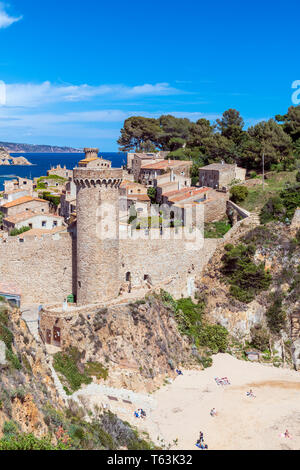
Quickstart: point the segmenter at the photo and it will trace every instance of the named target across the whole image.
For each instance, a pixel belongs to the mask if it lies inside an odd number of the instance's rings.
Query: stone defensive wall
[[[176,297],[189,296],[193,294],[193,287],[195,279],[200,273],[211,257],[219,244],[220,240],[216,239],[201,239],[199,246],[192,240],[178,239],[173,238],[165,239],[161,237],[154,239],[150,235],[148,239],[130,239],[120,240],[120,278],[122,287],[130,279],[132,288],[143,286],[147,282],[149,286],[164,285],[164,289]]]
[[[218,247],[236,239],[249,229],[253,222],[251,217],[247,217],[234,225],[230,231],[221,239],[200,239],[198,243],[181,233],[180,230],[170,229],[170,234],[165,228],[162,235],[159,229],[150,229],[147,237],[144,230],[135,230],[131,237],[124,237],[120,234],[117,258],[109,258],[110,253],[102,252],[99,268],[103,267],[102,255],[107,257],[110,261],[116,263],[117,268],[114,280],[117,294],[112,298],[117,298],[120,290],[124,293],[136,288],[162,288],[178,298],[182,296],[188,296],[193,294],[194,282],[201,274],[202,270],[206,266]],[[77,252],[76,244],[78,240],[69,233],[60,233],[53,235],[44,235],[40,238],[26,237],[9,237],[5,239],[0,239],[0,278],[4,281],[16,286],[22,291],[22,305],[37,303],[44,304],[61,303],[70,293],[77,294],[76,256]],[[93,260],[90,255],[85,261],[93,265]],[[89,304],[96,303],[90,298]]]
[[[68,233],[63,233],[52,235],[44,235],[40,238],[26,237],[22,238],[16,237],[9,237],[0,241],[0,278],[4,281],[16,285],[20,288],[22,295],[22,304],[31,303],[42,303],[62,301],[68,295],[72,293],[73,272],[76,272],[76,267],[73,266],[74,262],[72,236]]]

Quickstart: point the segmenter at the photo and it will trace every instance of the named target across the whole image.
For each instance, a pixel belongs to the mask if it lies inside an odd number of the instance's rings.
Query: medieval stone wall
[[[160,286],[176,297],[192,295],[189,286],[201,271],[213,254],[218,244],[218,239],[207,239],[203,241],[203,247],[193,249],[193,241],[190,242],[183,239],[152,239],[148,239],[136,240],[132,239],[120,240],[120,279],[122,286],[129,278],[132,288],[137,287],[145,286],[147,283],[152,286]]]
[[[45,303],[63,301],[66,296],[72,293],[72,266],[73,262],[72,251],[72,237],[69,233],[46,235],[39,239],[31,239],[31,237],[26,237],[22,243],[18,237],[8,237],[6,242],[0,241],[0,278],[4,281],[14,284],[20,288],[22,293],[22,303]]]

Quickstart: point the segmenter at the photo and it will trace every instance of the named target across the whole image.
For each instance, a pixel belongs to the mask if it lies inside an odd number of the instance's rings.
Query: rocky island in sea
[[[4,148],[0,148],[0,165],[32,165],[32,163],[27,160],[28,159],[22,156],[16,157],[11,156]]]

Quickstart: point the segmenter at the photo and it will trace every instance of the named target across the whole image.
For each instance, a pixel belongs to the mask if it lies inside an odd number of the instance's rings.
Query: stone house
[[[3,198],[0,199],[0,206],[13,201],[22,197],[26,196],[30,196],[29,191],[27,190],[20,189],[16,189],[14,190],[10,190],[6,192],[3,193]]]
[[[29,195],[33,195],[33,188],[34,184],[33,180],[32,180],[25,178],[18,177],[17,179],[10,180],[6,180],[4,183],[4,193],[7,193],[11,191],[15,191],[17,190],[22,191],[24,190],[28,191]]]
[[[14,216],[18,214],[23,212],[28,211],[43,213],[49,213],[49,202],[45,200],[29,196],[25,196],[7,203],[0,206],[0,211],[3,213],[4,217]]]
[[[230,195],[226,192],[218,191],[208,187],[197,188],[192,187],[190,188],[183,188],[177,191],[172,191],[164,194],[162,198],[164,204],[168,204],[172,208],[171,215],[176,219],[181,220],[185,220],[185,210],[189,209],[191,205],[202,205],[204,210],[204,222],[214,222],[223,218],[226,212],[226,205]]]
[[[54,175],[55,175],[68,179],[72,179],[73,177],[73,170],[70,170],[66,168],[66,164],[63,168],[60,164],[55,167],[51,167],[51,169],[47,171],[47,176]]]
[[[156,180],[160,178],[164,175],[166,175],[166,180],[173,180],[175,175],[185,178],[186,184],[187,186],[190,181],[190,169],[193,163],[192,161],[170,160],[163,160],[158,162],[150,163],[146,164],[141,167],[139,181],[144,184],[150,186],[154,186]]]
[[[59,214],[67,221],[76,210],[76,186],[74,182],[70,181],[66,183],[65,188],[62,192],[60,200],[60,205]]]
[[[54,228],[59,227],[63,225],[63,217],[47,213],[39,213],[28,210],[24,212],[9,216],[3,219],[3,226],[5,230],[9,231],[13,229],[20,229],[28,226],[32,229],[50,230]]]
[[[130,174],[134,174],[134,180],[137,181],[139,180],[139,175],[140,169],[143,164],[148,162],[148,163],[166,159],[165,158],[169,152],[167,151],[158,151],[160,152],[138,153],[137,152],[131,153],[127,153],[127,170]]]
[[[223,187],[227,187],[231,184],[233,180],[245,181],[246,169],[241,168],[234,164],[226,164],[224,162],[220,163],[215,163],[199,168],[199,180],[200,186],[204,186],[209,187],[216,189],[222,189]]]
[[[125,180],[121,183],[120,188],[120,216],[121,218],[125,217],[127,219],[131,207],[134,206],[135,211],[141,216],[147,216],[149,212],[150,208],[150,199],[147,193],[147,188],[140,184]]]

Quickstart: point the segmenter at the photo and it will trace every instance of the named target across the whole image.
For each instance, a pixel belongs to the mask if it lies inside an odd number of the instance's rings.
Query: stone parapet
[[[118,168],[102,169],[74,168],[73,175],[74,181],[77,186],[97,186],[95,185],[106,186],[119,187],[122,181],[123,175],[123,170]]]

